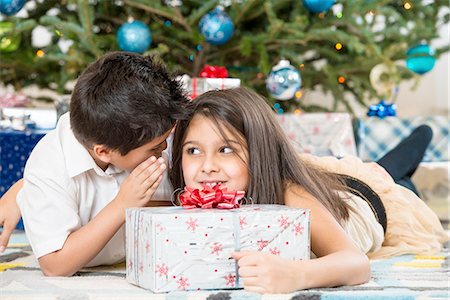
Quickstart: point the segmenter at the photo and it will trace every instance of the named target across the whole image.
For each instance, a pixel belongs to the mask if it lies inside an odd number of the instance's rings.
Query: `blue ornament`
[[[273,67],[266,81],[266,85],[267,89],[273,98],[280,100],[288,100],[294,97],[295,93],[301,86],[302,80],[299,71],[292,66],[288,60],[281,60],[278,64]]]
[[[371,104],[367,113],[367,116],[375,116],[381,118],[383,118],[389,116],[396,116],[396,105],[392,103],[387,103],[386,104],[384,100],[381,100],[378,104],[372,105]]]
[[[141,53],[145,52],[149,47],[152,41],[151,33],[148,27],[143,23],[139,21],[134,21],[132,22],[125,23],[119,27],[117,34],[118,43],[121,50],[125,51]]]
[[[200,21],[199,26],[199,30],[205,37],[207,42],[213,45],[220,45],[224,44],[230,40],[233,35],[234,31],[234,26],[232,21],[228,15],[224,11],[222,7],[218,6],[213,10],[204,15]]]
[[[436,52],[427,44],[420,44],[411,48],[406,52],[407,57],[406,61],[406,65],[408,69],[416,73],[421,75],[426,73],[434,67],[436,60],[434,56]]]
[[[10,16],[16,14],[17,12],[21,10],[25,3],[25,0],[0,0],[0,12],[5,15]]]
[[[317,13],[325,12],[334,4],[335,0],[303,0],[303,3],[305,6],[310,12]]]

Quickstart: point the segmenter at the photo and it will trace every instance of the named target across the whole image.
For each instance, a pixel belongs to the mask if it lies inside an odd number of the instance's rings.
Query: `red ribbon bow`
[[[228,72],[226,68],[221,66],[217,66],[205,65],[201,71],[200,73],[200,77],[205,78],[227,78],[228,76]]]
[[[226,187],[222,188],[218,184],[213,187],[208,186],[204,185],[202,190],[198,189],[194,189],[189,187],[185,187],[184,191],[179,197],[182,206],[187,209],[198,208],[206,209],[215,208],[226,209],[239,208],[240,206],[239,201],[244,197],[245,193],[244,191],[228,191]]]

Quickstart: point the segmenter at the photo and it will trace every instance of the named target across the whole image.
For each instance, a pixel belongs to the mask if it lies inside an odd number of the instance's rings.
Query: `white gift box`
[[[206,92],[212,90],[221,90],[235,88],[240,87],[241,81],[239,78],[198,78],[196,77],[192,78],[186,75],[180,77],[179,80],[181,80],[184,89],[187,91],[190,98],[193,99]]]
[[[350,115],[346,113],[303,113],[301,114],[281,114],[277,116],[281,126],[296,150],[300,153],[310,153],[319,156],[327,156],[331,155],[337,157],[342,157],[348,155],[357,156],[356,147]]]
[[[237,272],[237,264],[230,254],[234,251],[258,251],[271,253],[287,259],[296,260],[305,260],[310,258],[310,241],[309,210],[288,207],[283,205],[250,205],[230,210],[218,209],[185,209],[178,207],[150,208],[129,208],[126,213],[126,247],[127,281],[154,292],[165,292],[177,290],[218,289],[242,288]]]

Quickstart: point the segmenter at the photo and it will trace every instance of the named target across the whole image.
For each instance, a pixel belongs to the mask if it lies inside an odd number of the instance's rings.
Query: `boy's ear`
[[[112,150],[104,145],[97,145],[97,144],[93,146],[93,153],[97,159],[98,159],[105,163],[110,163],[113,150]]]

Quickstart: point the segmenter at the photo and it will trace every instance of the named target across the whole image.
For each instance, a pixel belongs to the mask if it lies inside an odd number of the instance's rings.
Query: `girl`
[[[262,293],[281,293],[310,288],[362,284],[370,279],[370,264],[367,256],[376,257],[407,253],[432,253],[440,250],[441,244],[447,237],[434,213],[413,193],[395,184],[388,174],[376,164],[364,164],[355,158],[346,158],[339,160],[332,158],[320,158],[304,155],[300,156],[294,151],[277,122],[272,111],[263,98],[252,92],[240,88],[231,90],[206,92],[191,103],[192,115],[190,119],[179,123],[175,130],[173,144],[173,166],[169,175],[175,189],[187,186],[194,188],[220,183],[230,190],[245,190],[247,197],[260,204],[282,204],[311,209],[311,250],[317,258],[306,261],[288,261],[271,254],[256,252],[241,252],[232,254],[239,264],[239,272],[246,290]]]

